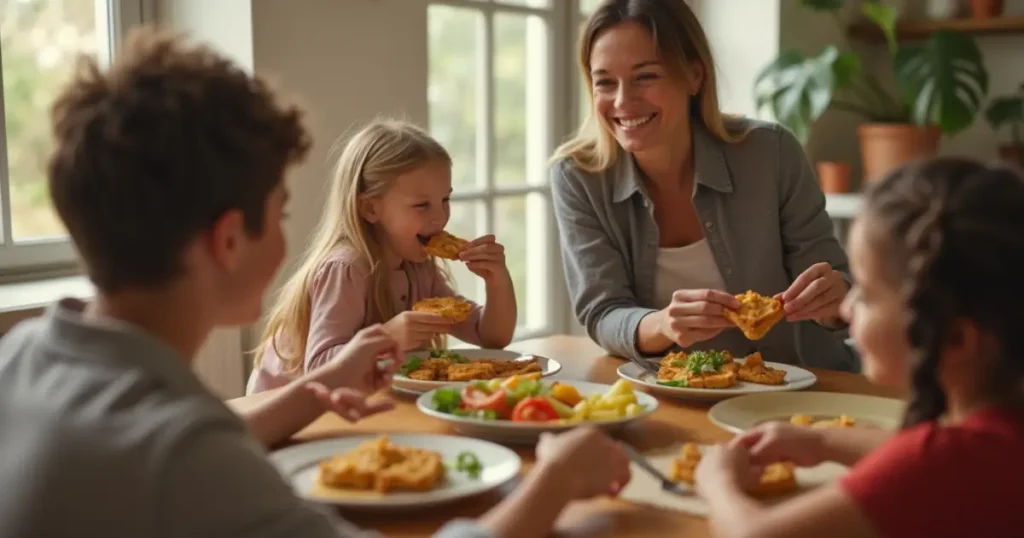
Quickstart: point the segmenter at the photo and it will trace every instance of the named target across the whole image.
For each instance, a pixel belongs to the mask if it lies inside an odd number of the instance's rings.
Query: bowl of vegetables
[[[417,406],[423,413],[450,423],[461,434],[508,442],[535,442],[542,432],[558,432],[586,424],[613,432],[654,412],[658,405],[657,400],[648,394],[634,390],[629,380],[621,379],[612,385],[577,381],[567,382],[548,382],[535,375],[523,375],[506,379],[472,382],[460,387],[441,387],[423,394],[417,400]]]

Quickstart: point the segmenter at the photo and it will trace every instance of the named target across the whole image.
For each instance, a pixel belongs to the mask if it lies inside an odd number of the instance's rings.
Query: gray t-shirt
[[[50,307],[43,317],[21,323],[0,341],[0,533],[2,537],[102,536],[106,538],[167,537],[324,538],[376,536],[335,518],[295,496],[290,486],[268,461],[263,447],[250,435],[244,423],[199,383],[184,361],[172,348],[136,327],[114,321],[99,324],[82,318],[83,302],[67,299]],[[449,538],[482,538],[490,535],[471,522],[455,521],[437,535]]]

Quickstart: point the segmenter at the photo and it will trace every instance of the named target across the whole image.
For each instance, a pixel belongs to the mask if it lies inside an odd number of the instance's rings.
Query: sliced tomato
[[[507,418],[509,409],[507,394],[504,389],[499,389],[491,393],[479,387],[472,385],[467,385],[462,391],[462,406],[468,409],[477,410],[492,410],[497,414],[499,418]]]
[[[512,412],[512,421],[537,422],[544,422],[556,420],[560,418],[556,410],[550,402],[545,397],[529,397],[518,402]]]

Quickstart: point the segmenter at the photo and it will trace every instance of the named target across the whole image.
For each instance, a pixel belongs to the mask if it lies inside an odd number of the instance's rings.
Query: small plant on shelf
[[[936,31],[923,43],[916,45],[899,44],[896,35],[896,10],[885,3],[868,0],[862,4],[862,14],[880,28],[885,38],[897,87],[895,92],[888,90],[870,70],[863,67],[862,58],[848,45],[842,49],[834,45],[827,46],[815,57],[792,50],[783,52],[756,77],[754,89],[758,110],[769,108],[776,118],[803,140],[808,139],[812,124],[829,108],[856,114],[866,121],[858,130],[866,178],[874,179],[900,163],[880,158],[903,145],[902,153],[894,161],[907,160],[935,152],[940,134],[954,135],[971,125],[979,113],[988,90],[988,74],[976,42],[968,35],[950,31]],[[840,15],[846,0],[800,0],[802,7],[830,16],[842,35],[846,36]]]
[[[985,116],[990,126],[995,130],[1010,129],[1010,143],[999,146],[1000,157],[1019,166],[1024,166],[1024,84],[1021,84],[1017,92],[1013,94],[994,98],[985,111]]]

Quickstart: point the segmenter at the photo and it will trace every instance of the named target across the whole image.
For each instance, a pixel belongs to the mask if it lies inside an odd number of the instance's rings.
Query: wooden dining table
[[[706,519],[680,512],[614,499],[597,499],[573,503],[564,511],[553,536],[579,536],[652,537],[677,536],[691,538],[711,536]],[[733,435],[710,423],[706,413],[713,403],[663,398],[659,398],[659,406],[651,416],[630,425],[618,436],[641,451],[657,449],[684,442],[713,443],[726,441]],[[618,378],[616,370],[625,360],[610,356],[588,338],[562,335],[515,342],[509,349],[555,358],[563,367],[550,380],[572,380],[611,384]],[[449,505],[400,515],[363,513],[348,511],[340,512],[343,517],[363,527],[374,529],[389,537],[408,538],[430,536],[452,518],[478,517],[507,495],[513,484],[495,491]],[[355,424],[348,423],[333,413],[325,414],[297,434],[292,443],[357,433],[401,433],[456,434],[449,424],[423,414],[415,408],[414,397],[393,393],[396,409]],[[862,375],[817,369],[812,369],[818,381],[810,390],[898,397],[893,391],[874,386]],[[237,410],[244,410],[266,397],[264,393],[230,400],[227,404]],[[523,460],[523,472],[528,473],[534,461],[533,447],[511,446]]]

